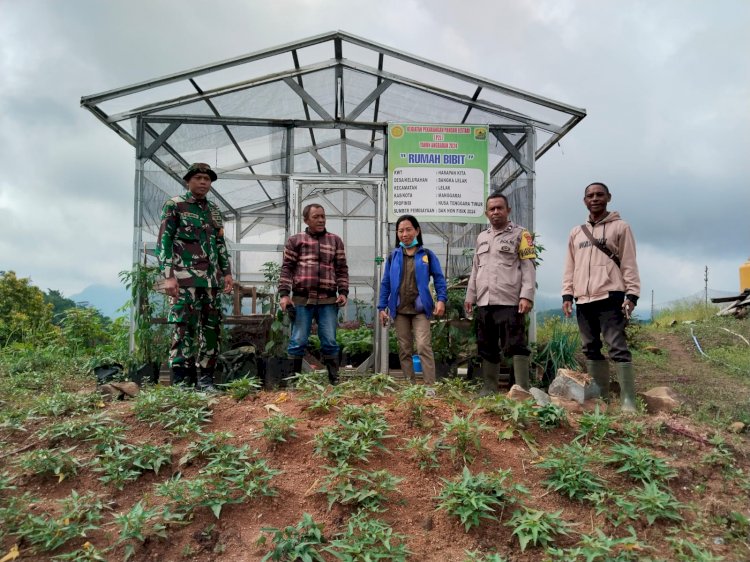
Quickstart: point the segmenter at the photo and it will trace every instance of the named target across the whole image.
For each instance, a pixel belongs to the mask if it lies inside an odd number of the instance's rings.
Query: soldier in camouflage
[[[187,188],[186,192],[167,201],[163,207],[158,242],[159,266],[165,278],[164,288],[172,303],[167,322],[175,325],[170,354],[170,362],[174,384],[195,384],[199,390],[214,391],[213,378],[219,349],[222,315],[219,292],[222,286],[225,293],[231,293],[233,286],[229,256],[224,237],[223,222],[219,208],[205,198],[217,174],[206,163],[196,163],[191,165],[184,177]],[[196,367],[196,346],[197,350],[197,364],[200,368],[200,378]]]

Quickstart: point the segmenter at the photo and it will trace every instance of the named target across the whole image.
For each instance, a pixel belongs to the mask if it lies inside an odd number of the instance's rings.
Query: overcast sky
[[[746,0],[655,0],[632,2],[624,0],[490,0],[457,2],[444,0],[273,0],[171,0],[0,0],[0,270],[14,270],[40,287],[58,289],[69,296],[92,284],[118,285],[117,272],[130,268],[133,214],[134,149],[79,106],[80,97],[338,29],[587,110],[588,116],[556,147],[543,156],[537,167],[537,230],[546,249],[539,275],[540,292],[558,296],[564,251],[569,229],[587,218],[582,199],[583,187],[595,179],[609,184],[613,194],[612,206],[632,225],[637,239],[643,299],[659,303],[694,293],[703,289],[704,266],[708,266],[710,289],[737,291],[739,267],[750,255],[750,2]]]

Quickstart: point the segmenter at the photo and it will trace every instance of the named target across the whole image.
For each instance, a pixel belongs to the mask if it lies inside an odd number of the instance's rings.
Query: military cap
[[[188,169],[186,173],[183,177],[184,180],[187,181],[194,175],[199,173],[203,173],[207,174],[210,178],[212,182],[217,180],[217,175],[211,168],[208,164],[204,163],[193,163]]]

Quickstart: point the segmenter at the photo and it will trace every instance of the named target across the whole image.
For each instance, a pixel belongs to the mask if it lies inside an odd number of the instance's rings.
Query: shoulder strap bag
[[[581,227],[582,232],[586,235],[593,245],[605,254],[614,261],[618,268],[620,267],[620,260],[618,256],[608,247],[602,243],[598,240],[594,238],[591,232],[584,223]]]

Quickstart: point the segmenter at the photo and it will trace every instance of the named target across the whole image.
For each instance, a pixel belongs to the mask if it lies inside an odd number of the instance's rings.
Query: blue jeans
[[[313,319],[315,319],[318,327],[318,334],[321,344],[321,354],[325,357],[339,357],[339,346],[336,341],[336,332],[338,317],[338,306],[334,304],[327,304],[323,305],[296,305],[296,317],[287,351],[289,356],[303,357],[305,353],[309,338]]]

